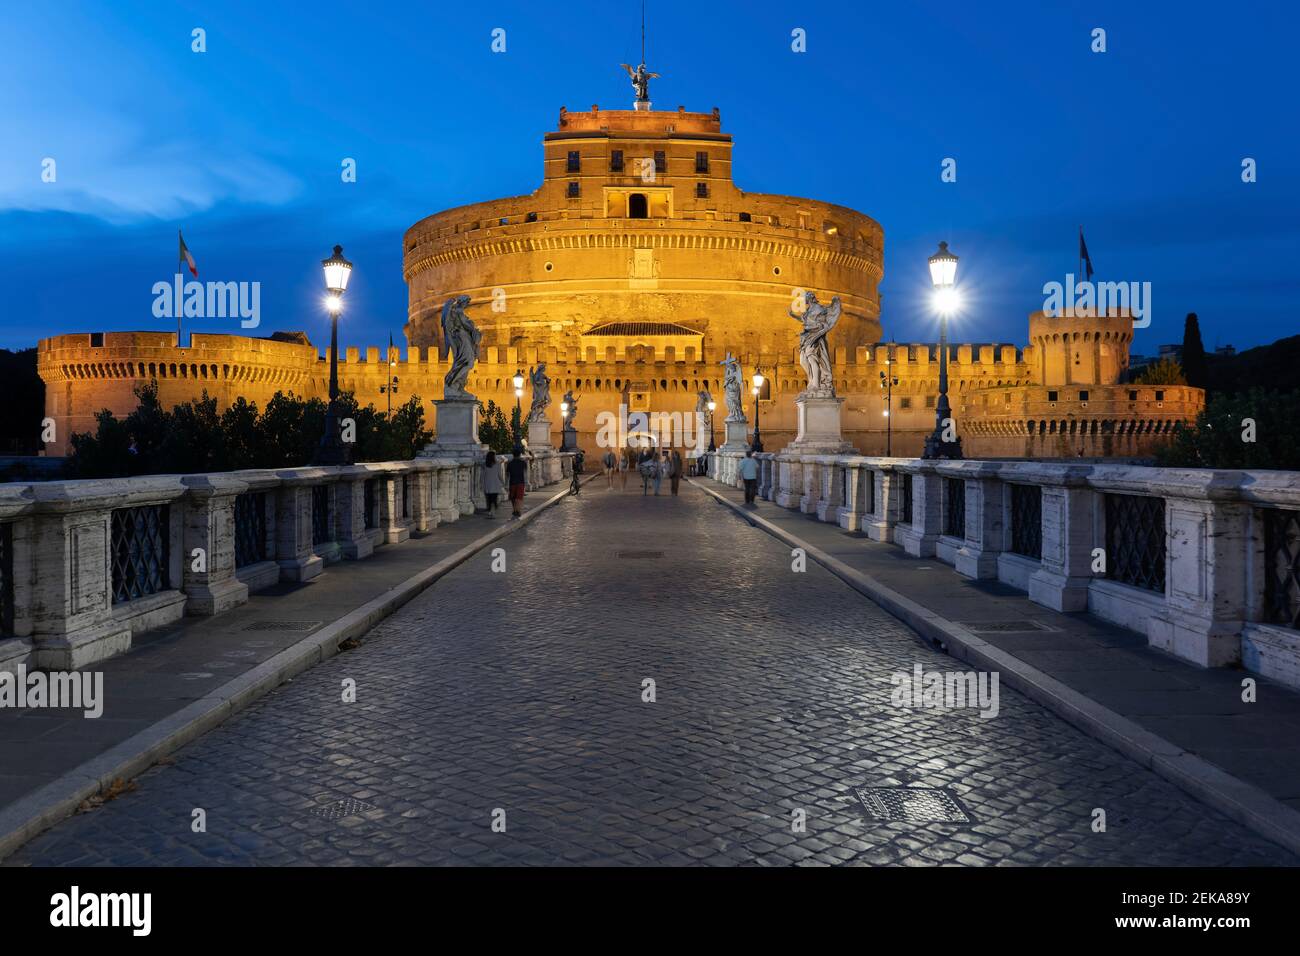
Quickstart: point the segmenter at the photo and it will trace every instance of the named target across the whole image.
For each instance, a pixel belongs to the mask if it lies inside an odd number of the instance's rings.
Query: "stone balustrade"
[[[897,546],[913,556],[938,559],[968,578],[996,580],[1026,592],[1032,601],[1061,612],[1087,612],[1145,635],[1150,645],[1202,666],[1237,665],[1300,689],[1300,473],[1157,468],[1116,464],[1083,464],[998,460],[940,461],[848,455],[792,455],[760,453],[760,497]],[[737,452],[710,453],[709,474],[724,485],[739,486]]]
[[[282,582],[304,582],[318,576],[327,564],[366,559],[379,547],[399,544],[473,512],[484,503],[480,465],[472,461],[422,457],[409,461],[98,480],[0,484],[0,671],[23,666],[63,670],[84,666],[128,650],[136,633],[178,621],[183,615],[215,615],[247,602],[249,594]],[[558,454],[533,463],[531,488],[540,488],[572,473],[572,454]]]

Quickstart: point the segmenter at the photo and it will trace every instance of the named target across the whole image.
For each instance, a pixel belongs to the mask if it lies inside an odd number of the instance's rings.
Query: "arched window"
[[[646,194],[634,193],[629,196],[628,207],[628,217],[633,218],[642,219],[647,218],[648,210],[648,203]]]

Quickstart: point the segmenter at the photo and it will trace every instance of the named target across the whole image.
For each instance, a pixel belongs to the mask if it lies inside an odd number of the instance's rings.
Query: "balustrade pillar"
[[[182,480],[187,489],[184,505],[182,572],[182,589],[187,597],[185,613],[198,616],[210,616],[248,602],[249,586],[236,578],[235,535],[235,499],[249,488],[245,482],[220,475],[186,475]]]

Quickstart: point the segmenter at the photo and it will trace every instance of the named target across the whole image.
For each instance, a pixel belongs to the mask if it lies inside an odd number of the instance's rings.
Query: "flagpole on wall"
[[[182,294],[181,301],[184,302],[183,291],[184,287],[183,272],[183,268],[184,260],[180,250],[183,248],[183,239],[182,230],[178,228],[178,263],[177,272],[182,275]],[[183,310],[177,307],[177,348],[181,347],[182,340],[181,323]]]

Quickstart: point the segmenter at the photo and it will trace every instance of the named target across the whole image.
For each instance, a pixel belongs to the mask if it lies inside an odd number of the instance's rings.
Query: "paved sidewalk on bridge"
[[[83,669],[103,673],[103,715],[89,720],[81,709],[0,709],[0,857],[41,828],[72,812],[79,802],[113,779],[117,767],[127,779],[295,674],[333,653],[341,641],[360,636],[465,558],[530,520],[568,492],[557,485],[529,493],[523,520],[511,520],[505,503],[491,520],[480,514],[464,516],[396,545],[380,546],[365,560],[333,563],[311,582],[276,585],[251,595],[246,604],[214,617],[187,617],[172,625],[137,635],[129,652]]]
[[[746,507],[743,491],[700,477],[694,484],[728,501],[743,517],[751,515],[808,546],[810,559],[820,552],[869,580],[926,609],[923,613],[882,604],[920,632],[942,633],[978,650],[971,655],[950,647],[958,656],[1018,662],[1037,699],[1101,738],[1143,761],[1186,789],[1248,823],[1236,810],[1268,815],[1300,840],[1300,692],[1237,668],[1202,669],[1147,646],[1145,637],[1085,613],[1062,614],[1031,602],[1025,593],[997,581],[971,581],[937,558],[913,558],[899,546],[872,541],[867,536],[763,500]],[[1242,701],[1242,679],[1248,676],[1257,680],[1257,702]],[[980,628],[1028,621],[1035,623],[1016,631]],[[1060,690],[1060,684],[1094,704],[1093,708]],[[1141,730],[1136,735],[1124,732],[1124,719]],[[980,646],[991,646],[993,653],[979,653]]]

